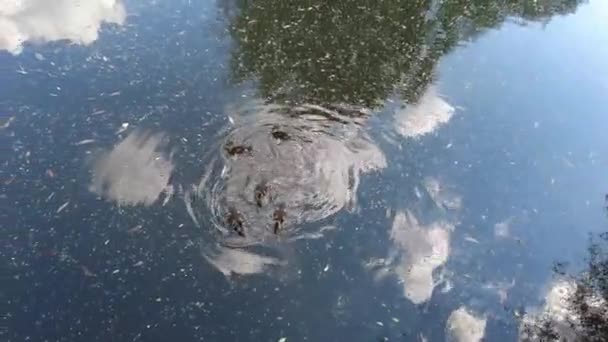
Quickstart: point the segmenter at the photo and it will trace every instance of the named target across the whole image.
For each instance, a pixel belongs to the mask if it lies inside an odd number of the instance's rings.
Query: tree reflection
[[[562,289],[560,297],[560,310],[546,310],[532,319],[524,319],[521,334],[521,341],[605,341],[608,337],[608,231],[596,236],[592,237],[588,249],[588,256],[585,269],[579,274],[569,274],[564,268],[564,264],[556,264],[554,270],[562,279]]]
[[[439,59],[457,45],[459,41],[473,37],[477,33],[500,24],[510,17],[516,16],[528,20],[545,20],[555,15],[573,12],[583,0],[514,0],[492,1],[449,0],[441,1],[429,0],[337,1],[257,0],[251,1],[239,0],[238,13],[233,19],[232,34],[237,44],[232,62],[233,75],[237,82],[257,77],[261,94],[265,98],[323,103],[344,103],[375,106],[395,92],[408,102],[415,101],[433,79],[433,71]]]

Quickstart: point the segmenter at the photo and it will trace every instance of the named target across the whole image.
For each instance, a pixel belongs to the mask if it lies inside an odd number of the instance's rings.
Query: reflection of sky
[[[115,201],[121,205],[135,205],[140,204],[149,205],[155,202],[163,191],[168,190],[168,183],[174,166],[170,159],[163,151],[164,143],[162,134],[152,134],[136,130],[115,146],[111,151],[104,153],[95,161],[93,169],[90,190],[109,200]]]
[[[88,45],[97,39],[102,22],[110,23],[123,24],[126,14],[121,0],[55,0],[51,1],[43,0],[1,0],[0,5],[0,50],[4,49],[14,54],[20,53],[24,43],[30,41],[34,43],[62,40],[67,40],[73,43]]]

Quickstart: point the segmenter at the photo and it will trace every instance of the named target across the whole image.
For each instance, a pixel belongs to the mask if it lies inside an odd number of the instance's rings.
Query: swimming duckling
[[[243,221],[243,217],[242,216],[235,208],[231,207],[230,207],[227,214],[226,219],[226,224],[234,230],[239,236],[244,237],[245,237]]]
[[[280,205],[274,212],[273,214],[274,228],[273,230],[274,234],[278,234],[279,231],[283,229],[283,225],[287,214],[284,208],[284,205]]]
[[[225,147],[224,147],[226,152],[229,156],[233,156],[242,154],[247,153],[247,154],[251,154],[252,150],[252,146],[240,145],[234,145],[233,141],[228,141]]]
[[[257,205],[257,206],[261,208],[263,206],[263,202],[267,195],[270,189],[270,187],[267,183],[263,182],[263,183],[256,185],[255,189],[254,190],[254,199]]]

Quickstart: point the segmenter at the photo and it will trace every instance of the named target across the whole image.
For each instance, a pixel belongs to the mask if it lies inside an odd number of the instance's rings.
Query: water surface
[[[293,1],[255,0],[57,1],[0,2],[0,62],[1,216],[4,314],[1,336],[9,341],[379,341],[518,341],[521,321],[546,308],[561,285],[551,273],[555,260],[581,266],[589,233],[603,231],[608,142],[605,138],[608,79],[608,8],[603,1],[552,0],[536,1]]]

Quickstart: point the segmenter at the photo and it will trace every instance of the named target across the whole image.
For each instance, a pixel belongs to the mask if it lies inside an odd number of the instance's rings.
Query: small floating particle
[[[465,239],[466,241],[474,243],[479,244],[479,241],[476,239],[470,236],[466,236]]]
[[[105,110],[101,109],[102,110],[97,110],[91,113],[90,115],[97,115],[102,114],[106,112]]]
[[[8,179],[4,181],[4,185],[10,185],[16,178],[16,176],[15,175],[11,175]]]
[[[392,317],[392,321],[396,323],[399,323],[400,320],[396,317]]]
[[[282,337],[280,338],[279,338],[277,342],[286,342],[287,340],[287,338],[286,337]]]
[[[108,245],[110,241],[108,238],[104,243],[104,245]]]
[[[454,145],[452,143],[448,143],[445,148],[448,149],[449,149]]]
[[[115,269],[112,273],[112,274],[116,274],[120,272],[120,269]]]
[[[81,269],[86,277],[96,277],[97,275],[93,272],[89,270],[86,266],[82,265],[81,264]]]
[[[328,264],[324,267],[323,271],[326,272],[330,269],[330,265]]]
[[[0,129],[5,129],[9,127],[12,122],[15,118],[14,116],[11,116],[6,122],[1,125],[0,124]]]
[[[142,230],[143,226],[140,224],[139,224],[127,230],[128,235],[129,234],[133,234],[138,232]]]
[[[116,134],[119,134],[125,131],[129,127],[129,123],[127,122],[123,122],[125,123],[122,123],[120,128],[119,129]]]
[[[159,297],[158,297],[154,300],[157,302],[161,302],[163,300]]]
[[[79,146],[93,143],[97,140],[94,139],[86,139],[79,141],[73,144],[76,146]]]
[[[56,175],[55,174],[52,169],[47,169],[45,172],[46,176],[48,176],[50,178],[55,178]]]
[[[45,59],[45,58],[42,54],[38,53],[35,53],[35,58],[40,61],[46,60]]]
[[[384,325],[382,322],[378,321],[377,320],[376,325],[377,325],[381,327],[385,326]]]
[[[111,93],[107,96],[112,97],[117,96],[121,94],[121,93],[120,91],[116,91],[116,92]]]
[[[139,261],[132,266],[136,267],[140,267],[144,265],[144,262],[143,261]]]
[[[60,213],[62,211],[69,205],[70,201],[68,201],[66,202],[57,209],[56,214]]]

